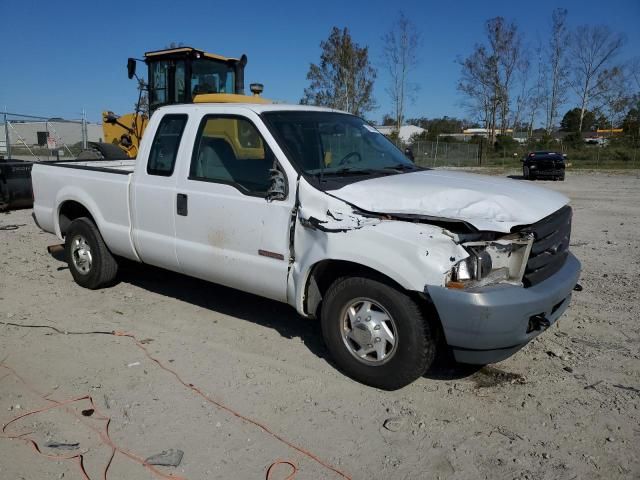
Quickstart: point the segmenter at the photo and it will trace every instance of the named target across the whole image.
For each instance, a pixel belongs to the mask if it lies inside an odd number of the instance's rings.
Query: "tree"
[[[382,125],[385,126],[394,126],[396,123],[394,116],[391,114],[384,114],[382,120]]]
[[[549,135],[553,131],[558,114],[558,109],[566,100],[566,90],[568,78],[568,61],[565,54],[569,36],[566,22],[568,11],[563,8],[556,8],[552,13],[552,19],[551,23],[552,27],[551,34],[546,51],[546,59],[544,72],[545,80],[545,88],[544,93],[545,101],[546,125],[545,129]]]
[[[394,110],[396,128],[398,132],[404,119],[406,105],[407,101],[414,101],[418,89],[418,85],[410,81],[410,75],[418,63],[417,54],[420,36],[415,26],[401,11],[397,19],[389,31],[382,37],[383,45],[382,61],[390,77],[390,84],[386,90],[391,99]]]
[[[461,77],[458,83],[458,89],[466,98],[466,104],[471,113],[480,118],[489,132],[489,139],[491,143],[495,142],[497,128],[502,133],[507,131],[510,115],[511,97],[515,71],[523,60],[523,50],[521,38],[515,23],[506,21],[503,17],[494,17],[485,23],[486,44],[477,44],[472,54],[464,60],[457,60],[461,67]]]
[[[636,100],[640,101],[640,57],[638,57],[629,62],[629,73],[631,85],[632,90],[635,92],[634,97],[636,97]]]
[[[631,135],[631,137],[636,139],[636,141],[640,140],[640,57],[638,57],[629,63],[630,81],[631,87],[633,94],[631,104],[634,106],[627,115],[623,124],[626,133]],[[635,126],[633,123],[632,117],[635,117]]]
[[[538,47],[536,54],[538,61],[536,79],[529,93],[525,107],[528,126],[528,137],[531,138],[534,132],[534,124],[536,117],[541,109],[542,109],[545,101],[545,90],[546,86],[545,73],[546,66],[542,58],[542,47]],[[543,132],[548,136],[550,135],[547,131]]]
[[[640,109],[636,108],[631,108],[628,112],[624,119],[622,123],[622,127],[625,134],[633,138],[638,139],[640,136]]]
[[[620,34],[612,32],[608,27],[583,25],[577,28],[570,36],[570,52],[573,59],[571,67],[572,75],[570,82],[580,101],[580,110],[579,131],[583,130],[582,125],[585,114],[593,99],[603,94],[609,87],[610,76],[614,70],[611,64],[624,45],[624,37]]]
[[[596,125],[596,113],[587,110],[582,115],[582,122],[581,119],[581,109],[577,107],[566,112],[561,121],[560,126],[560,130],[566,132],[577,133],[587,131],[592,131]]]
[[[611,69],[602,70],[598,77],[598,83],[602,84],[597,100],[598,102],[598,108],[606,119],[606,124],[601,125],[601,128],[615,128],[620,127],[625,116],[625,114],[633,104],[633,97],[631,93],[631,86],[630,79],[627,75],[624,68],[616,66]]]
[[[529,59],[524,55],[517,64],[516,73],[516,82],[519,86],[515,98],[515,106],[510,123],[514,130],[523,130],[527,129],[528,125],[525,126],[524,120],[527,115],[527,110],[532,106],[531,98],[536,92],[535,85],[531,86],[529,81],[531,73],[531,65]]]
[[[353,41],[347,28],[341,29],[333,27],[327,40],[321,42],[320,46],[322,51],[319,64],[311,64],[307,75],[310,85],[305,89],[301,103],[330,107],[346,111],[357,115],[361,115],[374,109],[373,87],[376,76],[376,72],[369,62],[368,47],[361,47]]]
[[[440,134],[446,134],[461,133],[464,128],[464,125],[469,122],[452,117],[445,116],[440,118],[434,118],[430,119],[425,117],[416,118],[407,120],[408,124],[420,127],[427,131],[420,134],[420,140],[424,140],[435,141]]]
[[[511,89],[513,81],[514,73],[522,59],[523,53],[521,37],[514,22],[507,23],[502,17],[497,17],[487,22],[487,28],[488,38],[493,49],[498,55],[498,81],[500,96],[500,114],[501,118],[500,129],[504,136],[508,127],[508,120],[510,111]]]
[[[476,45],[474,52],[463,60],[457,60],[461,67],[461,77],[456,88],[464,95],[463,104],[475,120],[490,131],[490,139],[493,143],[495,139],[496,120],[498,105],[498,99],[495,81],[495,57],[489,54],[486,47],[482,45]]]

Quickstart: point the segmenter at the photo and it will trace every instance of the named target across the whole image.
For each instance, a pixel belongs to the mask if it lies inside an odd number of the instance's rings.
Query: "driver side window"
[[[195,144],[191,162],[189,180],[207,181],[232,185],[244,194],[264,197],[271,184],[270,171],[273,168],[275,157],[254,125],[247,119],[239,116],[225,115],[208,115],[202,121]]]

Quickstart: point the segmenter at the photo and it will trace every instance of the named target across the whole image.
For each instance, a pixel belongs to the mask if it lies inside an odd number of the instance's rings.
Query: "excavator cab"
[[[165,50],[155,51],[145,53],[144,60],[148,68],[148,87],[149,109],[150,113],[161,106],[175,104],[193,103],[198,95],[221,94],[244,95],[244,71],[247,61],[246,55],[242,55],[241,59],[229,58],[209,53],[190,47],[180,47]],[[134,76],[129,68],[130,78]]]

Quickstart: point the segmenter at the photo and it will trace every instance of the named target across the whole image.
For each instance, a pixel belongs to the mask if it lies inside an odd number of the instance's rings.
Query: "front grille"
[[[523,228],[519,231],[534,234],[534,241],[526,267],[523,282],[526,288],[537,284],[550,277],[562,268],[568,256],[571,230],[572,210],[570,206],[565,206],[556,212],[534,224]]]

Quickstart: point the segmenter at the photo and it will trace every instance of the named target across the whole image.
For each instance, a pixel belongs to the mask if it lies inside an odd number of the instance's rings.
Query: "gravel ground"
[[[152,355],[217,402],[259,422],[288,441],[308,451],[355,479],[481,479],[608,479],[640,477],[640,289],[640,178],[637,172],[617,175],[600,172],[568,175],[566,182],[539,182],[569,195],[574,207],[573,251],[583,263],[582,292],[574,294],[573,304],[558,324],[509,360],[479,369],[460,366],[439,367],[404,389],[388,393],[360,385],[341,375],[328,360],[317,322],[301,319],[288,306],[150,267],[126,266],[117,286],[95,292],[76,286],[62,258],[48,254],[45,247],[58,241],[37,229],[26,210],[0,215],[0,322],[51,325],[63,331],[127,331],[136,335]],[[5,434],[23,434],[43,445],[49,441],[80,444],[71,451],[43,447],[43,454],[83,455],[85,468],[91,479],[101,478],[112,451],[100,441],[98,414],[110,417],[110,437],[119,448],[142,459],[170,448],[185,451],[179,467],[158,467],[160,472],[192,479],[263,479],[272,462],[285,458],[299,465],[296,479],[333,479],[342,477],[247,421],[205,400],[151,360],[130,338],[107,335],[73,335],[0,324],[0,361],[21,376],[25,383],[0,366],[0,421],[4,424],[20,414],[50,405],[40,394],[60,401],[90,394],[98,411],[85,418],[79,412],[88,408],[88,399],[25,417],[7,428]],[[82,478],[75,460],[52,460],[39,455],[24,442],[0,438],[0,479]],[[110,479],[159,478],[123,453],[116,453],[109,469]],[[290,471],[280,464],[271,479],[284,479]],[[1,229],[11,224],[20,225],[14,230]]]

